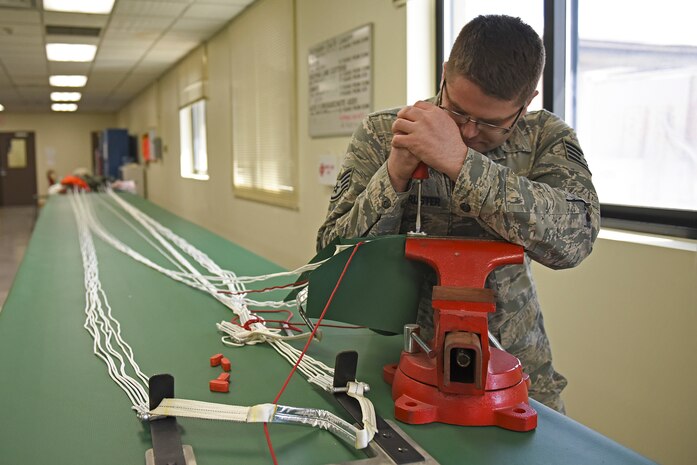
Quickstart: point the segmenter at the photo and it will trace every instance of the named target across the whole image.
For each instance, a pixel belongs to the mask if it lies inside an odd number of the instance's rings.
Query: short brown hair
[[[484,15],[475,18],[464,26],[453,45],[446,69],[446,75],[451,76],[455,73],[466,78],[479,86],[485,94],[504,100],[516,100],[521,104],[533,94],[544,68],[545,56],[544,46],[538,34],[519,18],[502,15]]]

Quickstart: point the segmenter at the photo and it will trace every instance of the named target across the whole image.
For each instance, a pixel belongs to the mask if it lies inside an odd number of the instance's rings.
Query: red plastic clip
[[[223,358],[223,354],[220,353],[210,357],[210,366],[213,367],[218,366],[220,365]]]
[[[221,380],[219,379],[209,380],[209,387],[210,391],[215,392],[220,392],[225,393],[229,392],[229,382],[227,381]]]
[[[230,374],[228,373],[221,373],[218,377],[217,379],[222,381],[229,382],[230,378]]]
[[[230,360],[225,357],[222,357],[221,361],[222,369],[227,372],[229,372],[231,369],[231,364]]]

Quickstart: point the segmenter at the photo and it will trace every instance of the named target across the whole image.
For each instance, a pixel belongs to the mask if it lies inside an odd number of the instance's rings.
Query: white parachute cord
[[[111,212],[125,223],[137,234],[171,263],[179,269],[181,276],[190,276],[190,273],[186,272],[185,268],[180,264],[170,255],[147,236],[144,232],[139,229],[127,218],[116,209],[100,195],[94,196],[104,207],[108,208]]]
[[[151,240],[147,235],[140,230],[127,218],[122,214],[101,196],[95,196],[100,202],[125,223],[169,261],[178,268],[180,272],[171,271],[179,276],[192,277],[191,273],[186,272],[183,266],[181,265],[165,251]],[[241,283],[246,283],[261,282],[280,277],[296,276],[308,271],[313,271],[329,260],[328,258],[320,261],[304,265],[294,270],[254,276],[237,276],[233,281]],[[220,275],[200,275],[211,282],[220,281],[224,283],[230,280]],[[228,274],[229,270],[222,270]],[[102,192],[108,193],[107,190]]]
[[[148,379],[135,361],[132,349],[122,338],[120,325],[113,315],[99,278],[97,258],[89,227],[85,224],[86,215],[83,204],[77,201],[76,196],[71,195],[70,199],[79,233],[80,247],[85,271],[86,301],[86,320],[85,327],[92,336],[94,353],[107,364],[109,375],[125,392],[140,417],[158,421],[151,415],[170,415],[195,418],[220,419],[231,421],[288,423],[309,425],[330,431],[358,448],[365,448],[374,435],[367,421],[364,429],[360,430],[329,412],[317,409],[299,408],[270,404],[264,404],[248,407],[233,406],[180,399],[165,399],[156,409],[148,411],[148,395],[143,385],[147,385]],[[114,339],[142,383],[126,374],[124,357],[110,343]],[[316,360],[311,366],[318,365],[331,370]],[[103,312],[102,301],[108,310]],[[367,401],[365,398],[361,404],[362,409]],[[114,357],[120,362],[117,368]],[[349,396],[354,389],[349,388]]]
[[[245,290],[243,283],[238,282],[234,273],[228,270],[223,270],[205,254],[165,227],[113,193],[109,190],[108,195],[152,234],[157,238],[160,233],[195,260],[202,266],[211,272],[227,278],[229,287],[232,292],[241,292]],[[211,294],[238,315],[242,325],[254,316],[247,308],[246,303],[275,308],[294,307],[295,302],[263,302],[241,299],[242,294],[234,295],[227,299],[210,287],[204,285],[207,289],[201,289],[201,286],[194,286]],[[325,364],[318,365],[315,360],[306,355],[297,369],[313,379],[313,383],[327,390],[331,390],[331,379],[334,374],[325,371],[323,375],[317,372],[323,370],[322,366],[328,368]],[[292,364],[296,363],[299,351],[278,339],[272,346]],[[260,323],[253,323],[250,327],[254,330],[263,331],[269,329]],[[169,276],[175,278],[171,273],[165,273]],[[182,256],[177,253],[177,260]],[[186,282],[178,278],[179,282]],[[186,268],[192,268],[191,264]]]
[[[189,255],[210,272],[228,278],[235,286],[227,285],[231,292],[235,293],[245,290],[234,281],[234,273],[229,271],[226,273],[206,255],[196,249],[181,238],[114,194],[113,191],[108,191],[109,196],[137,221],[157,240],[186,268],[192,273],[198,285],[192,285],[210,294],[237,314],[243,324],[253,317],[245,305],[243,294],[236,294],[229,296],[224,296],[190,263],[169,243],[165,239],[165,237]],[[164,273],[172,277],[174,277],[171,273]]]
[[[85,277],[86,299],[85,311],[86,317],[84,326],[93,338],[93,353],[101,359],[107,366],[109,375],[114,381],[126,394],[135,410],[141,413],[147,412],[148,402],[148,395],[144,385],[147,385],[148,378],[141,370],[134,358],[132,349],[122,337],[120,325],[113,315],[99,278],[98,263],[96,252],[89,229],[84,220],[84,212],[75,200],[75,196],[71,194],[70,199],[76,222]],[[141,382],[126,373],[125,356],[132,369]],[[121,352],[111,344],[113,339]]]

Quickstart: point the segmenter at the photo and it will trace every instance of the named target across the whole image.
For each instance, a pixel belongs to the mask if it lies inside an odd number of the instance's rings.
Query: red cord
[[[278,465],[277,457],[276,456],[272,445],[268,427],[268,423],[264,422],[263,425],[265,435],[268,447],[273,461],[274,465]]]
[[[306,280],[302,281],[299,281],[292,283],[284,285],[273,286],[265,288],[259,289],[248,290],[232,292],[232,291],[219,290],[216,292],[230,295],[236,295],[252,293],[259,293],[274,290],[282,289],[306,284],[309,282]]]
[[[346,325],[332,324],[323,323],[321,324],[316,324],[315,326],[344,329],[364,329],[368,327],[366,326],[350,325]],[[303,322],[290,322],[287,324],[292,325],[300,325],[307,326],[307,323]]]
[[[272,403],[276,404],[289,383],[292,376],[295,372],[309,347],[332,301],[344,277],[353,258],[357,251],[364,242],[358,242],[354,248],[345,265],[342,272],[339,277],[335,286],[327,301],[324,308],[299,357],[287,377],[283,385],[274,399]],[[275,465],[277,465],[277,461],[275,455],[268,430],[267,423],[264,423],[264,427],[270,452]]]

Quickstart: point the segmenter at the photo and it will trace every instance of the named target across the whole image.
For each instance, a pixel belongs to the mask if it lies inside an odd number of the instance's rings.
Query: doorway
[[[35,137],[34,132],[16,131],[14,132],[0,132],[0,206],[36,205],[37,199],[36,164],[35,155]]]

